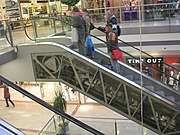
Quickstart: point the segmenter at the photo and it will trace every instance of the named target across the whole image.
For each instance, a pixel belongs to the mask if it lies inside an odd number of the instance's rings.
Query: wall
[[[33,53],[50,52],[60,52],[62,51],[59,47],[51,45],[43,44],[45,45],[26,45],[18,46],[18,50],[19,50],[17,54],[17,59],[14,60],[1,66],[0,67],[0,74],[8,79],[10,79],[12,81],[35,81],[34,76],[33,68],[32,65],[31,54]]]

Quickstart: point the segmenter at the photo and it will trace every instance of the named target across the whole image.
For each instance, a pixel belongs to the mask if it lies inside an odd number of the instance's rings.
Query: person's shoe
[[[5,106],[8,107],[10,106]]]
[[[13,104],[13,107],[15,107],[15,104]]]

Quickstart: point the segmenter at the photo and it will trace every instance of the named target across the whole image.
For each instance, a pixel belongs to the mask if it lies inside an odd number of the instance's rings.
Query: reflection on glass
[[[92,134],[87,131],[68,121],[60,116],[55,115],[57,116],[53,116],[44,128],[39,134],[40,135],[51,135],[49,134],[63,135],[67,134],[71,135],[75,134],[82,135],[90,135]]]

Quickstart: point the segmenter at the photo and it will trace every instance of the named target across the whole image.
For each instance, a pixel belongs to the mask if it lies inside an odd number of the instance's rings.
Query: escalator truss
[[[118,74],[117,74],[103,66],[85,57],[78,54],[69,52],[64,50],[65,51],[54,53],[32,53],[32,60],[34,71],[36,81],[57,82],[61,82],[71,87],[75,90],[89,97],[111,109],[140,124],[143,121],[144,126],[149,129],[159,134],[166,135],[176,135],[180,134],[180,109],[172,106],[172,105],[167,103],[163,98],[158,95],[153,96],[156,94],[152,92],[147,92],[146,88],[144,88],[137,84]],[[143,89],[143,95],[141,92]]]

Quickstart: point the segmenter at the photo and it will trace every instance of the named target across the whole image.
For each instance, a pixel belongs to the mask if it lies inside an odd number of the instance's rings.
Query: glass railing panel
[[[3,42],[0,44],[5,44],[5,43],[10,45],[11,46],[16,46],[17,44],[28,43],[26,42],[31,42],[31,40],[25,35],[24,30],[24,21],[20,20],[13,21],[9,19],[3,19],[5,20],[1,22],[3,22],[3,27],[1,27],[1,35],[0,33]],[[20,37],[22,38],[19,38]]]
[[[94,23],[100,23],[105,22],[106,19],[105,18],[106,10],[110,10],[109,9],[113,11],[115,16],[117,17],[119,22],[124,26],[127,26],[122,24],[131,23],[136,23],[139,19],[139,12],[141,12],[141,19],[144,23],[145,20],[146,22],[151,21],[160,21],[164,20],[166,22],[163,22],[164,24],[169,25],[169,23],[174,23],[177,21],[179,21],[180,16],[178,12],[178,9],[176,9],[178,3],[176,2],[170,3],[172,2],[166,3],[146,3],[146,1],[144,5],[136,3],[136,4],[131,6],[127,4],[128,5],[120,5],[104,8],[98,8],[94,9],[90,8],[88,10],[90,11],[90,15]],[[152,24],[152,22],[148,23],[151,24]]]
[[[107,118],[102,119],[104,118],[95,118],[91,117],[93,118],[87,117],[76,117],[81,121],[82,121],[87,124],[91,126],[92,127],[96,127],[96,129],[103,132],[104,134],[108,135],[112,134],[110,135],[116,135],[117,132],[115,126],[115,120],[110,118],[109,119]]]
[[[36,18],[38,19],[35,19],[34,23],[34,27],[36,27],[36,30],[34,31],[36,35],[36,38],[45,37],[46,37],[55,33],[54,29],[54,25],[53,22],[54,24],[53,20],[43,19],[44,18],[40,19]]]
[[[56,134],[64,134],[68,132],[69,131],[69,127],[68,124],[70,123],[60,116],[56,115],[54,116],[53,116],[47,124],[39,134],[40,135]]]
[[[55,115],[47,124],[39,134],[40,135],[59,134],[57,135],[64,134],[75,134],[86,135],[90,135],[92,134],[74,124],[63,118],[61,116]],[[88,123],[89,125],[91,124],[89,123]]]
[[[0,19],[0,49],[5,49],[3,48],[10,47],[11,46],[6,39],[6,34],[7,28],[6,30],[6,25],[8,21],[7,19]]]
[[[71,17],[67,17],[69,16],[65,17],[56,17],[58,18],[52,17],[35,17],[31,19],[33,20],[27,20],[27,22],[26,24],[31,21],[32,23],[32,25],[28,27],[26,25],[26,34],[30,39],[35,41],[38,38],[51,36],[56,35],[65,35],[72,36],[70,35],[71,31]]]
[[[132,121],[125,118],[119,119],[112,118],[108,118],[86,117],[75,117],[87,124],[93,126],[91,127],[95,127],[100,131],[101,131],[107,135],[111,134],[112,135],[136,135],[134,134],[141,135],[145,134],[148,135],[157,135],[157,134],[150,130],[146,128],[142,128],[142,126]]]
[[[174,11],[176,10],[174,5],[176,4],[173,3],[162,3],[158,4],[148,4],[144,6],[145,14],[145,21],[159,21],[168,19],[166,20],[169,21],[179,20],[178,16],[180,16]]]
[[[125,134],[132,135],[136,135],[134,134],[141,135],[157,135],[157,134],[150,130],[146,128],[145,128],[138,124],[132,121],[130,121],[126,119],[124,120],[116,120],[117,126],[117,135],[127,135]]]

